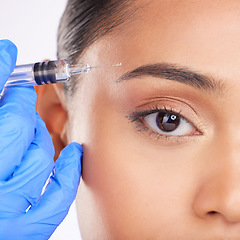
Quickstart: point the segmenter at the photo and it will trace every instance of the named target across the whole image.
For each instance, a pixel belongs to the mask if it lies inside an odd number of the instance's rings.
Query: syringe
[[[57,60],[55,61],[49,61],[41,62],[30,64],[16,66],[5,85],[5,87],[12,86],[17,86],[19,85],[24,86],[28,86],[48,84],[63,82],[69,80],[70,76],[77,74],[86,73],[90,72],[92,68],[100,68],[107,67],[120,66],[121,64],[98,66],[91,67],[91,66],[87,64],[83,65],[69,65],[67,60]]]

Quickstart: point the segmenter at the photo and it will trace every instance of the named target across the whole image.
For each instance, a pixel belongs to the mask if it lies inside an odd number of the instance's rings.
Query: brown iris
[[[160,130],[164,132],[169,132],[173,131],[179,126],[180,122],[180,117],[174,114],[170,114],[165,112],[159,112],[156,119],[156,123]]]

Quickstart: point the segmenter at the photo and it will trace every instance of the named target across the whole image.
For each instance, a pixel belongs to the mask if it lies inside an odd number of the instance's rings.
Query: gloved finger
[[[46,128],[45,124],[39,116],[37,116],[36,134],[34,139],[23,158],[22,163],[18,169],[13,173],[12,178],[7,181],[0,182],[0,212],[5,212],[5,216],[14,216],[18,215],[23,212],[31,205],[33,206],[37,202],[40,197],[43,187],[45,183],[53,169],[54,165],[54,149],[52,141],[50,136]]]
[[[7,40],[0,40],[0,92],[2,92],[3,88],[10,74],[14,69],[16,63],[17,55],[17,49],[16,47],[11,41]]]
[[[34,97],[34,101],[31,96],[30,98],[28,95],[29,90],[24,91],[24,87],[16,95],[16,89],[10,94],[9,91],[4,95],[0,101],[0,180],[4,180],[8,178],[16,167],[20,164],[22,156],[26,149],[30,145],[29,139],[33,140],[34,133],[34,129],[35,125],[30,121],[32,120],[24,122],[21,117],[21,121],[17,118],[14,117],[20,113],[21,116],[25,114],[25,109],[29,110],[28,109],[28,105],[26,105],[26,101],[20,101],[24,98],[28,98],[28,101],[36,102],[36,97]],[[0,92],[2,92],[3,87],[10,74],[13,70],[15,66],[17,54],[17,49],[15,45],[8,40],[0,40]],[[25,135],[29,136],[23,142],[22,140],[25,136]],[[11,95],[11,99],[6,97],[8,95]],[[20,121],[23,124],[19,124]],[[20,137],[23,132],[24,134]],[[33,92],[33,88],[31,91]]]
[[[33,87],[10,87],[12,88],[7,88],[3,96],[0,100],[0,181],[4,181],[11,177],[16,168],[20,166],[23,156],[34,138],[36,122],[35,106],[36,104],[36,93]]]
[[[82,149],[81,145],[76,143],[72,143],[65,148],[62,152],[59,158],[56,163],[55,169],[56,169],[55,175],[52,179],[52,182],[47,189],[38,203],[25,214],[24,219],[30,223],[33,223],[29,229],[26,229],[30,236],[35,235],[37,239],[49,239],[46,237],[49,237],[66,216],[71,205],[76,196],[81,174],[81,167]]]

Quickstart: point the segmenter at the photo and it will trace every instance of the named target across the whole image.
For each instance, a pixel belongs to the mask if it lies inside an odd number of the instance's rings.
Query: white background
[[[33,63],[47,59],[56,59],[57,30],[60,18],[66,6],[67,0],[43,0],[39,1],[35,0],[0,0],[0,39],[9,39],[17,45],[18,51],[18,57],[17,64]],[[78,228],[75,205],[74,203],[68,216],[56,231],[51,238],[51,240],[73,240],[80,239],[80,236]]]

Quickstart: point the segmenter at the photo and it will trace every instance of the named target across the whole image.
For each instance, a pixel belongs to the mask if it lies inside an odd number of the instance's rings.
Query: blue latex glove
[[[13,87],[7,89],[0,101],[0,239],[8,239],[41,240],[48,239],[67,214],[70,206],[75,198],[80,178],[82,149],[79,144],[73,143],[67,146],[62,152],[56,163],[53,162],[54,150],[51,138],[46,128],[44,123],[35,111],[36,95],[35,91],[33,87]],[[13,70],[15,66],[17,51],[15,46],[9,40],[2,40],[0,43],[0,91],[1,91],[9,75]],[[42,189],[54,167],[55,164],[55,175],[51,177],[51,182],[43,195],[41,196]],[[32,207],[26,212],[30,205]]]

